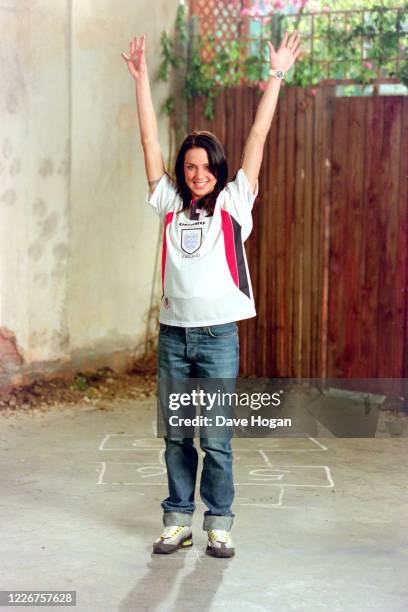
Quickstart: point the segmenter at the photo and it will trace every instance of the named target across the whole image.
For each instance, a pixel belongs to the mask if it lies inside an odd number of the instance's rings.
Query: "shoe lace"
[[[225,530],[211,530],[210,529],[209,534],[211,540],[226,543],[229,541],[229,533]]]
[[[174,537],[180,533],[184,527],[185,526],[167,526],[163,531],[160,537],[165,538],[170,538]]]

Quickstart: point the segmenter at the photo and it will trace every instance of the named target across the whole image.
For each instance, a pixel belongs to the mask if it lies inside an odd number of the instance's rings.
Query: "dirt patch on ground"
[[[97,405],[104,400],[112,401],[126,399],[142,400],[156,395],[156,377],[155,364],[148,361],[137,365],[130,371],[120,374],[114,372],[108,367],[100,369],[93,373],[78,372],[73,379],[69,381],[60,379],[48,380],[37,380],[28,386],[16,388],[0,397],[0,416],[10,416],[25,412],[45,412],[58,409],[68,405],[88,403]]]

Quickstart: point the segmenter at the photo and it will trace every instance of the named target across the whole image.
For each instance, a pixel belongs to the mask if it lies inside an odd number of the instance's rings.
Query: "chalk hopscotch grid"
[[[283,502],[284,492],[287,487],[308,488],[320,488],[327,489],[334,488],[334,483],[329,466],[325,465],[284,465],[274,466],[268,457],[268,453],[277,451],[298,452],[328,451],[328,448],[313,438],[307,438],[319,448],[308,449],[269,449],[265,450],[254,448],[234,449],[235,454],[245,451],[259,454],[263,461],[265,467],[256,467],[252,464],[246,466],[255,468],[249,471],[248,476],[258,481],[233,483],[237,486],[262,486],[274,487],[278,494],[277,503],[246,502],[244,497],[237,496],[238,505],[268,508],[284,507]],[[147,441],[151,443],[150,438],[137,438],[131,434],[107,434],[98,447],[100,451],[136,451],[140,452],[149,451],[158,451],[157,446],[142,446]],[[304,469],[323,470],[328,484],[309,484],[301,483],[289,484],[270,481],[274,480],[279,481],[284,477],[284,472],[289,473],[297,469]],[[98,480],[96,484],[100,485],[109,484],[113,485],[148,486],[163,486],[167,483],[159,482],[104,482],[104,477],[108,465],[128,465],[137,466],[142,462],[98,462],[101,467]],[[164,457],[164,448],[160,448],[158,454],[158,462],[143,462],[137,471],[142,478],[161,476],[166,473]],[[105,446],[109,439],[114,436],[131,437],[135,440],[134,448],[123,449]],[[270,471],[279,472],[274,475]]]

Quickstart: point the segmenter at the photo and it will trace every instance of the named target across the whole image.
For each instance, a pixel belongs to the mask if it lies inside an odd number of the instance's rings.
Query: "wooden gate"
[[[254,206],[254,229],[246,245],[258,316],[240,323],[241,369],[242,374],[275,377],[332,377],[359,378],[408,376],[408,363],[406,346],[407,326],[408,98],[404,96],[336,97],[334,86],[321,83],[316,92],[297,87],[283,87],[265,148],[259,183],[260,192]],[[198,99],[189,112],[189,129],[208,129],[217,134],[226,147],[231,179],[239,167],[244,144],[254,118],[259,99],[258,90],[246,86],[221,92],[217,100],[214,120],[204,120],[203,101]]]

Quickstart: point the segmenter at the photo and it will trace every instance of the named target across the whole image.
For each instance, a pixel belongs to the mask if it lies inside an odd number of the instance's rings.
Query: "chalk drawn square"
[[[263,486],[274,485],[286,487],[318,487],[329,488],[334,486],[331,476],[330,469],[326,466],[317,465],[296,466],[298,465],[284,466],[272,466],[265,465],[262,467],[249,469],[247,475],[242,480],[243,484]]]
[[[140,438],[132,434],[107,434],[101,442],[99,446],[99,450],[104,451],[127,451],[148,450],[155,449],[159,450],[163,448],[163,440],[156,438]]]
[[[99,479],[97,484],[113,484],[130,485],[147,486],[158,485],[163,486],[167,484],[166,470],[165,466],[157,462],[157,456],[155,463],[148,463],[143,461],[135,462],[101,462],[100,467]]]

